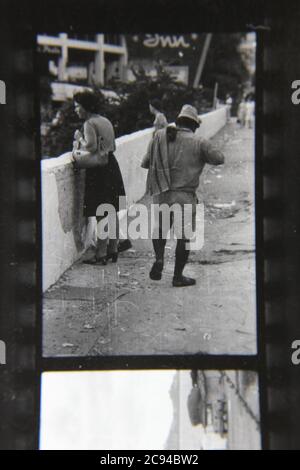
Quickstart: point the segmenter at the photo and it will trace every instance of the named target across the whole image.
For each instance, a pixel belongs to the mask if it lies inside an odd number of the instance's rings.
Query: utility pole
[[[193,85],[193,88],[196,89],[198,88],[202,74],[204,66],[206,61],[207,55],[212,37],[212,33],[207,33],[205,39],[205,40],[200,58],[195,77]]]
[[[67,43],[68,37],[66,33],[60,33],[59,35],[61,42],[61,57],[59,58],[58,65],[58,80],[61,81],[65,81],[67,78],[67,72],[68,52],[68,47]]]
[[[217,103],[218,87],[218,82],[216,82],[215,85],[214,89],[213,104],[213,109],[216,109],[217,107]]]
[[[104,84],[104,71],[105,67],[104,52],[104,34],[97,34],[96,37],[98,48],[97,52],[95,54],[94,71],[95,69],[95,84],[103,86]]]

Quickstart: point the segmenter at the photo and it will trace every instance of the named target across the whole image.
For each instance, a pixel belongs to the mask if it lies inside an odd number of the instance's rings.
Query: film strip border
[[[1,307],[0,326],[0,338],[4,346],[2,360],[5,364],[0,365],[0,449],[32,449],[37,448],[39,416],[39,375],[37,366],[40,340],[38,323],[40,270],[38,265],[40,240],[36,222],[39,217],[39,200],[36,195],[36,186],[39,173],[39,164],[36,158],[35,137],[38,133],[34,94],[33,54],[34,50],[32,28],[29,20],[32,12],[25,3],[18,5],[5,1],[0,4],[3,12],[0,19],[0,77],[6,85],[6,104],[0,105],[1,175],[0,189],[1,195],[1,249],[0,303]],[[23,17],[22,29],[18,29]]]
[[[265,257],[263,278],[262,265],[258,265],[258,286],[266,279],[265,291],[259,290],[259,310],[266,313],[259,316],[259,359],[239,357],[200,358],[197,367],[259,369],[260,375],[263,433],[264,448],[299,448],[299,373],[290,361],[290,346],[299,329],[299,317],[298,313],[299,295],[298,227],[299,161],[296,157],[300,147],[299,118],[298,108],[291,106],[289,85],[299,73],[297,25],[300,19],[296,2],[290,2],[289,9],[270,11],[268,23],[269,32],[263,33],[264,49],[257,56],[265,70],[258,79],[258,127],[257,153],[260,157],[257,168],[257,179],[264,175],[264,207],[257,205],[258,214],[265,217],[264,226],[258,225],[257,236]],[[0,449],[32,449],[38,446],[41,357],[41,303],[40,231],[38,222],[41,214],[39,198],[39,165],[36,156],[38,128],[36,120],[38,113],[35,103],[33,60],[34,49],[32,23],[33,10],[24,5],[2,1],[10,15],[5,15],[0,29],[1,49],[0,77],[7,85],[7,99],[9,106],[0,108],[1,125],[0,132],[3,151],[1,178],[1,226],[0,337],[6,344],[6,365],[0,371]],[[109,368],[108,363],[78,360],[76,366],[71,360],[70,369],[94,368]],[[58,360],[44,361],[43,370],[61,368]],[[180,364],[181,358],[173,358],[171,362],[159,357],[162,367]],[[136,365],[145,368],[149,365],[147,358],[140,358]],[[194,367],[196,358],[186,358],[190,367]],[[126,360],[122,359],[120,365],[126,369]]]
[[[300,164],[299,158],[300,134],[300,108],[292,104],[291,99],[292,89],[290,84],[300,76],[299,58],[300,44],[298,29],[300,14],[299,3],[293,1],[285,6],[283,2],[274,3],[269,10],[266,21],[268,31],[264,35],[263,67],[264,71],[262,79],[263,93],[259,104],[264,112],[258,114],[257,128],[264,130],[257,148],[263,147],[263,160],[259,167],[263,176],[264,264],[264,315],[260,321],[260,357],[264,364],[260,380],[262,419],[264,426],[264,447],[271,449],[300,449],[299,433],[297,429],[300,418],[300,371],[292,362],[292,343],[300,334],[299,306],[300,302],[299,289],[300,270],[299,255],[299,212],[298,208]]]

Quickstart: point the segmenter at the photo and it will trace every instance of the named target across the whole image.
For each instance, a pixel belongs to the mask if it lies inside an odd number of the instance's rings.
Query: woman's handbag
[[[73,149],[72,154],[73,159],[75,168],[80,168],[85,169],[105,166],[108,164],[109,152],[105,149],[104,144],[103,137],[98,137],[97,151],[93,153],[79,149]]]

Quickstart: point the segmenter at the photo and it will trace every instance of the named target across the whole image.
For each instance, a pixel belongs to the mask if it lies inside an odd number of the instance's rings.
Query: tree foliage
[[[164,112],[169,122],[173,122],[178,114],[183,104],[191,104],[197,107],[199,113],[210,110],[212,102],[208,101],[203,90],[194,90],[185,85],[178,83],[167,73],[159,67],[157,78],[147,77],[143,70],[135,71],[136,81],[131,83],[111,82],[107,87],[114,90],[119,97],[118,101],[106,98],[98,88],[94,88],[94,92],[100,99],[100,106],[99,113],[109,119],[112,123],[117,137],[147,128],[152,126],[154,119],[149,110],[149,102],[154,98],[160,100]],[[48,132],[42,139],[42,153],[44,158],[55,157],[70,150],[72,144],[74,132],[82,125],[74,111],[73,102],[66,102],[59,111],[57,117],[49,126]]]
[[[213,36],[208,54],[202,79],[202,83],[205,88],[212,89],[218,82],[218,98],[225,100],[227,94],[231,95],[235,102],[239,101],[243,92],[244,85],[250,78],[246,63],[239,48],[244,35],[237,32],[237,34],[214,34]]]
[[[95,88],[94,92],[100,97],[100,114],[107,117],[112,122],[117,137],[131,133],[152,126],[154,119],[149,110],[149,101],[156,99],[160,100],[163,110],[169,123],[174,121],[183,104],[193,104],[200,113],[206,112],[212,108],[214,85],[218,82],[218,97],[225,100],[227,93],[232,96],[234,103],[234,109],[238,104],[242,96],[244,83],[249,79],[249,72],[239,48],[243,34],[214,34],[210,46],[201,81],[202,87],[196,90],[189,86],[176,82],[174,78],[167,73],[160,64],[157,64],[157,77],[149,77],[142,68],[134,69],[135,82],[125,82],[114,80],[107,84],[107,88],[116,92],[119,98],[118,100],[113,100],[104,96],[99,89]],[[47,135],[42,137],[42,153],[45,158],[54,157],[70,150],[75,130],[82,125],[74,112],[73,103],[67,102],[61,108],[58,114],[58,118],[49,123]],[[43,83],[41,94],[42,102],[49,92],[48,85]]]

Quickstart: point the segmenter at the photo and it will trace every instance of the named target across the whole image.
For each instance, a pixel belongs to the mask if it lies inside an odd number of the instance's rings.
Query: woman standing
[[[125,196],[124,184],[119,166],[114,154],[116,148],[114,130],[110,121],[106,118],[98,114],[99,110],[99,99],[93,92],[85,91],[74,94],[74,100],[75,112],[84,122],[82,131],[76,131],[74,136],[75,140],[75,147],[92,154],[97,152],[99,143],[101,140],[101,145],[108,157],[106,164],[86,169],[86,173],[84,203],[84,215],[87,217],[96,217],[97,221],[97,244],[95,257],[85,262],[89,264],[99,264],[106,265],[109,258],[116,263],[118,256],[118,226],[119,196]],[[114,227],[108,226],[109,238],[105,236],[104,225],[99,223],[106,217],[96,216],[97,208],[102,204],[109,204],[114,207],[116,215],[114,222]],[[76,168],[76,155],[73,161]],[[109,223],[110,217],[107,218]]]
[[[153,123],[154,129],[154,133],[158,131],[160,129],[167,127],[168,123],[166,118],[164,114],[161,109],[161,105],[159,100],[155,99],[151,101],[150,100],[149,107],[150,112],[154,117],[155,115],[155,119]]]

